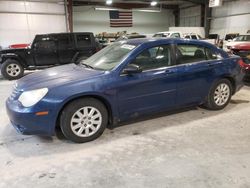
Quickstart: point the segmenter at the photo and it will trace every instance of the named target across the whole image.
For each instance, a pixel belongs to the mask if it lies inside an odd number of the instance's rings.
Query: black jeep
[[[28,47],[23,49],[8,49],[0,51],[0,59],[1,73],[3,77],[10,80],[17,79],[23,76],[25,70],[30,70],[46,68],[52,66],[53,66],[71,63],[77,63],[86,58],[92,55],[99,50],[100,44],[96,40],[93,33],[85,32],[83,33],[57,33],[40,35],[36,35],[34,40],[32,44]]]

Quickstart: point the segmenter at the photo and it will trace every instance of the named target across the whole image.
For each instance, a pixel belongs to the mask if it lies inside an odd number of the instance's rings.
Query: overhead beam
[[[148,8],[152,8],[152,6],[150,6],[150,3],[124,3],[120,2],[115,3],[115,2],[111,4],[113,5],[109,5],[108,7],[114,8],[125,9]],[[73,6],[107,6],[106,3],[104,2],[92,2],[80,1],[74,0],[73,2]],[[179,7],[176,5],[168,5],[162,4],[162,5],[155,6],[159,8],[160,8],[160,6],[165,9],[175,9]]]
[[[204,5],[208,3],[208,0],[185,0],[191,3],[200,5]]]

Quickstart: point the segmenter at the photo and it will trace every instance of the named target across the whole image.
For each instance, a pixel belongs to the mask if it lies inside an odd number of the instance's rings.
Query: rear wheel
[[[102,134],[106,127],[108,122],[108,113],[106,107],[99,101],[93,98],[86,98],[82,99],[79,99],[73,102],[66,106],[61,115],[60,120],[60,125],[63,133],[65,137],[74,142],[81,143],[91,141],[97,138]]]
[[[227,106],[230,101],[232,93],[232,85],[230,81],[226,79],[221,79],[214,84],[210,90],[208,97],[208,99],[205,105],[208,108],[212,110],[218,110],[222,109],[226,106]]]
[[[3,64],[1,68],[1,73],[3,76],[5,78],[9,80],[13,80],[18,79],[22,77],[24,73],[24,69],[22,65],[16,60],[12,59],[7,59]]]

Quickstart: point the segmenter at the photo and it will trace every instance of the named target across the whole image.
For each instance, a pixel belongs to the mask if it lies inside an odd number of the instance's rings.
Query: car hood
[[[73,64],[67,64],[69,65],[57,66],[59,67],[50,68],[46,70],[33,73],[26,76],[16,82],[16,86],[17,90],[25,91],[28,90],[43,88],[45,87],[50,88],[78,81],[82,81],[91,79],[98,76],[102,75],[106,72],[104,71],[99,71],[91,69],[86,68],[83,66],[81,66]]]

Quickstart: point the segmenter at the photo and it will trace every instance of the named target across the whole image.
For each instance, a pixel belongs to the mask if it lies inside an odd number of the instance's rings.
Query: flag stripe
[[[110,16],[110,27],[131,27],[133,26],[132,21],[133,23],[132,18],[132,11],[111,11],[109,12]]]

